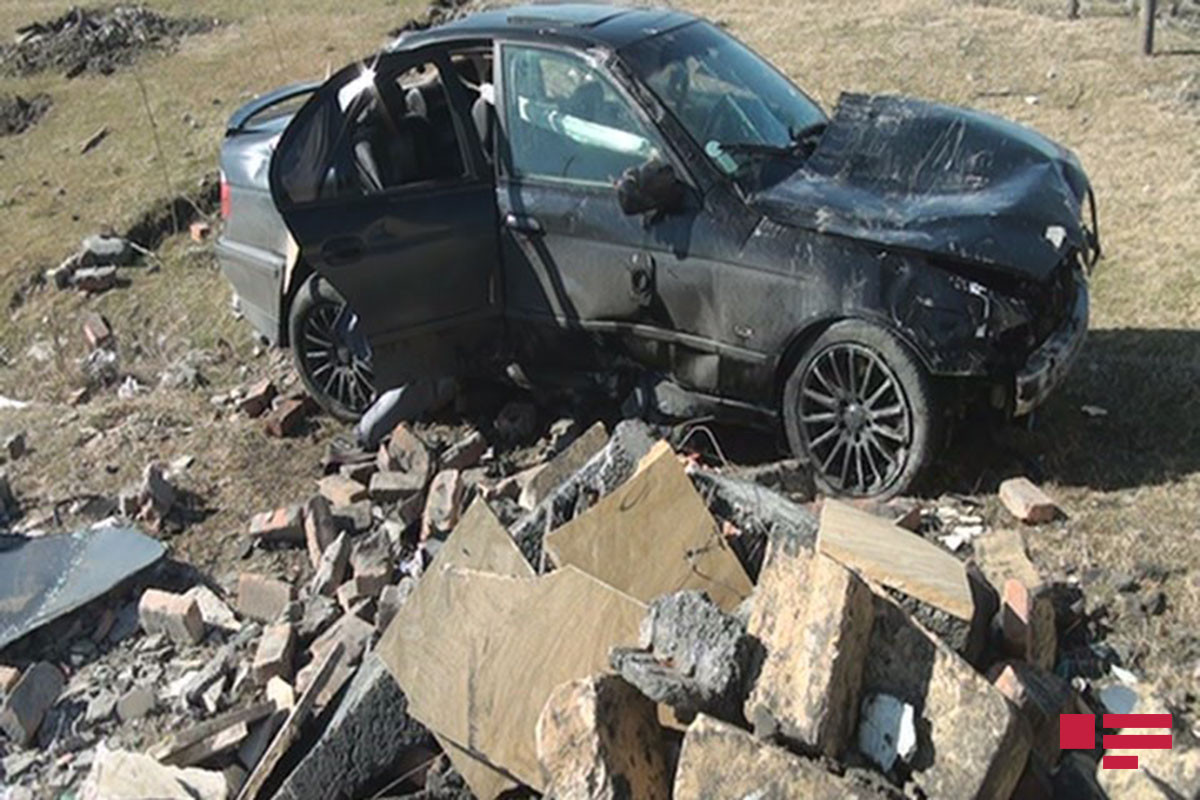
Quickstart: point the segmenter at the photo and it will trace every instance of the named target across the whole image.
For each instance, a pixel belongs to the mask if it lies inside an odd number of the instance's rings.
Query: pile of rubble
[[[14,44],[0,46],[0,73],[17,76],[51,70],[62,71],[68,79],[87,71],[108,75],[118,67],[131,63],[142,50],[170,47],[184,36],[210,31],[216,23],[207,18],[171,18],[143,6],[119,5],[108,9],[90,9],[72,8],[54,20],[29,24],[17,29]]]
[[[1139,771],[1097,769],[1102,748],[1060,750],[1059,715],[1166,712],[1146,687],[1123,691],[1108,669],[1089,676],[1062,648],[1081,627],[1076,596],[1041,580],[1016,529],[980,530],[969,514],[907,502],[850,504],[816,499],[802,463],[713,470],[676,451],[643,423],[629,419],[614,427],[555,424],[546,461],[506,475],[482,431],[438,443],[402,422],[376,451],[334,447],[310,499],[254,516],[247,535],[257,548],[303,553],[304,567],[285,576],[243,572],[226,596],[177,565],[146,570],[151,551],[133,566],[143,583],[118,610],[101,601],[120,574],[97,579],[94,596],[37,601],[60,618],[7,648],[0,680],[6,800],[76,784],[83,798],[489,798],[537,795],[560,798],[890,798],[1195,797],[1200,790],[1200,750],[1180,731],[1173,751],[1144,751]],[[149,522],[172,507],[165,473],[148,471],[143,485],[102,531],[131,515]],[[1022,479],[1004,485],[1000,499],[1020,520],[1035,525],[1061,513],[1036,486]],[[532,410],[514,402],[496,417],[496,431],[525,427]],[[273,394],[265,384],[239,398],[245,413],[267,413]],[[938,535],[959,536],[956,548],[938,544]]]
[[[0,94],[0,136],[16,135],[24,132],[37,123],[51,107],[52,101],[49,95],[44,93],[38,93],[28,98],[11,94]]]

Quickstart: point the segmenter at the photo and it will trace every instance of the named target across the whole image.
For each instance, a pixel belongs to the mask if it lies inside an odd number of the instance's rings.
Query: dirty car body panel
[[[764,61],[718,28],[679,11],[565,5],[494,10],[399,39],[379,57],[349,66],[314,94],[285,132],[270,166],[271,192],[307,263],[339,290],[362,320],[383,387],[419,376],[456,373],[513,354],[532,361],[565,357],[580,368],[624,363],[663,373],[694,394],[778,418],[784,383],[815,338],[841,320],[857,320],[878,327],[911,351],[931,378],[969,378],[991,388],[990,401],[1009,414],[1027,414],[1061,381],[1082,343],[1087,323],[1086,271],[1098,257],[1094,197],[1076,156],[1035,132],[987,114],[906,98],[845,94],[830,117]],[[449,95],[441,125],[458,142],[461,170],[444,178],[376,191],[352,187],[349,145],[373,108],[392,114],[391,135],[404,140],[413,105],[394,95],[394,74],[428,63],[417,106],[423,111],[432,85]],[[671,202],[645,208],[626,205],[640,174],[668,175]],[[487,52],[487,68],[462,69],[463,51]],[[563,342],[600,344],[573,352]]]

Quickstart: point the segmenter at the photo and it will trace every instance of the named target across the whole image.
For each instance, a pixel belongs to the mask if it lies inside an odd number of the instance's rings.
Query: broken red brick
[[[430,486],[422,522],[421,539],[423,541],[431,536],[445,533],[452,529],[458,520],[464,496],[461,474],[458,470],[443,470],[435,476]]]
[[[305,537],[302,509],[297,505],[290,505],[270,511],[257,514],[252,518],[250,526],[250,536],[264,542],[280,542],[297,543]]]
[[[293,627],[289,622],[266,626],[259,641],[253,662],[252,669],[255,679],[261,684],[265,684],[273,677],[290,680],[292,675],[295,634]]]
[[[164,633],[177,643],[184,644],[195,644],[203,638],[204,624],[198,603],[194,598],[155,589],[147,589],[141,596],[138,606],[139,620],[143,629],[148,633]]]
[[[1010,578],[1003,584],[1000,614],[1005,652],[1012,657],[1026,660],[1044,669],[1053,669],[1057,646],[1054,606],[1046,587],[1028,587],[1017,579]]]
[[[197,243],[203,243],[211,236],[212,230],[211,226],[208,222],[202,221],[195,221],[189,227],[190,238]]]
[[[999,497],[1004,506],[1018,519],[1029,524],[1038,524],[1052,521],[1059,513],[1059,509],[1052,499],[1037,486],[1023,476],[1004,481],[999,487]]]
[[[310,401],[306,398],[288,398],[281,402],[277,408],[266,418],[264,425],[265,430],[269,435],[279,438],[290,436],[298,430],[301,424],[311,411]]]
[[[368,492],[367,487],[340,474],[336,473],[325,476],[318,481],[318,491],[335,506],[348,506],[368,498]]]
[[[276,388],[273,382],[268,378],[264,378],[248,388],[245,395],[239,403],[240,410],[251,418],[256,418],[268,410],[276,394]]]
[[[83,320],[83,333],[90,347],[94,348],[106,346],[112,339],[112,331],[106,319],[99,313],[92,311],[85,314]]]

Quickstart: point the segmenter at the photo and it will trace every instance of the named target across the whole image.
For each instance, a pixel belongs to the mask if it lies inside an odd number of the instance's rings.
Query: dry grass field
[[[1066,20],[1065,3],[902,0],[848,3],[831,0],[691,0],[681,5],[721,22],[780,66],[828,108],[843,90],[903,93],[986,109],[1035,127],[1078,151],[1096,187],[1106,254],[1093,277],[1093,334],[1070,382],[1039,415],[1033,432],[963,436],[930,481],[929,493],[960,492],[981,499],[992,524],[1007,524],[993,494],[999,480],[1022,471],[1042,481],[1068,512],[1067,520],[1027,532],[1035,560],[1050,575],[1079,582],[1127,665],[1163,685],[1182,704],[1196,704],[1200,677],[1200,37],[1185,23],[1162,26],[1156,58],[1139,56],[1137,23],[1115,3],[1085,3],[1082,19]],[[40,123],[22,135],[0,138],[0,297],[20,296],[0,316],[0,394],[36,403],[24,412],[0,411],[0,432],[25,428],[34,452],[8,470],[30,514],[83,491],[114,491],[134,479],[148,459],[196,455],[188,482],[205,514],[170,543],[177,554],[224,582],[240,565],[232,558],[250,513],[309,494],[323,443],[342,427],[322,418],[299,440],[267,440],[258,426],[215,411],[208,398],[265,372],[271,354],[257,354],[247,326],[230,315],[228,289],[208,257],[177,236],[163,244],[161,271],[134,273],[131,286],[91,299],[47,288],[25,291],[32,277],[66,257],[82,236],[106,227],[122,230],[156,199],[192,190],[201,176],[214,170],[224,120],[243,100],[277,85],[316,76],[380,45],[387,31],[420,9],[410,0],[259,2],[155,0],[154,7],[167,13],[216,17],[221,26],[107,76],[0,78],[0,93],[50,93],[54,105]],[[200,354],[210,386],[197,391],[160,389],[126,402],[110,391],[77,410],[64,405],[67,390],[82,384],[80,314],[92,308],[108,316],[120,341],[124,368],[155,387],[159,372],[190,352]],[[0,0],[0,33],[62,13],[68,2]],[[1168,600],[1163,614],[1143,614],[1129,597],[1161,589]],[[84,156],[79,145],[104,125],[107,139]],[[166,161],[160,161],[139,82],[143,85]],[[1105,417],[1086,417],[1083,404],[1106,408]],[[1122,595],[1131,580],[1139,583],[1138,594]]]

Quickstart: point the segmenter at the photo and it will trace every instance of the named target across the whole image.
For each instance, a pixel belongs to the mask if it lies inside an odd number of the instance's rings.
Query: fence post
[[[1080,0],[1069,0],[1068,19],[1076,19],[1079,17],[1080,9]]]
[[[1149,56],[1153,54],[1154,44],[1154,37],[1155,19],[1157,7],[1157,0],[1142,0],[1142,54]]]

